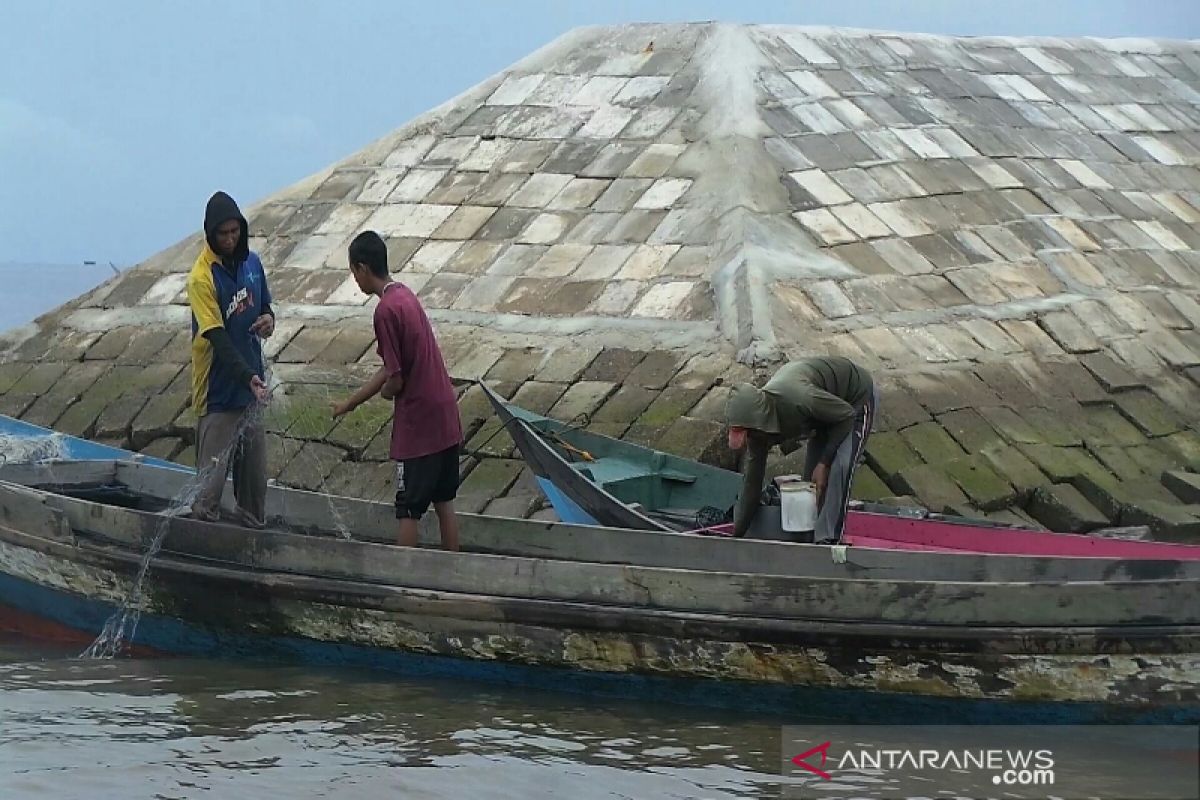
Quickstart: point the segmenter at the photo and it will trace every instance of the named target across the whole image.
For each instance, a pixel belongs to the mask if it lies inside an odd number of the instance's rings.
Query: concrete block
[[[1144,381],[1124,366],[1103,353],[1091,353],[1081,357],[1080,362],[1108,392],[1113,393],[1144,386]]]
[[[921,464],[921,459],[900,434],[893,432],[879,432],[871,435],[868,439],[866,449],[866,461],[875,472],[890,485],[897,475],[906,468]]]
[[[340,419],[325,437],[326,441],[353,452],[358,452],[366,448],[379,433],[386,427],[390,434],[390,424],[393,418],[393,406],[390,402],[376,398],[360,406]]]
[[[493,499],[504,495],[517,479],[524,468],[524,462],[514,459],[484,458],[464,479],[459,490],[459,495],[474,495]]]
[[[1200,542],[1200,505],[1182,506],[1174,504],[1152,501],[1144,501],[1128,506],[1122,516],[1123,525],[1148,525],[1157,539],[1190,543]]]
[[[353,327],[345,328],[338,332],[326,346],[318,352],[312,360],[313,363],[325,365],[339,365],[356,363],[369,352],[374,352],[375,338],[374,332],[368,324],[361,328]]]
[[[983,416],[973,409],[961,409],[938,416],[937,421],[968,453],[978,453],[991,449],[999,449],[1007,444]]]
[[[1182,422],[1171,408],[1150,392],[1145,390],[1131,390],[1114,396],[1114,403],[1123,415],[1149,437],[1161,437],[1180,431],[1183,427]]]
[[[893,491],[867,464],[861,464],[855,469],[851,487],[851,495],[853,499],[871,502],[879,502],[883,499],[892,495]]]
[[[663,350],[650,352],[624,376],[624,383],[649,389],[663,389],[670,383],[672,378],[680,368],[680,358],[677,354]],[[603,360],[605,356],[601,354],[598,362]]]
[[[1101,480],[1108,481],[1113,477],[1104,467],[1082,448],[1069,447],[1057,447],[1045,444],[1019,445],[1022,452],[1043,472],[1055,483],[1067,482],[1080,475],[1097,477]]]
[[[931,416],[912,394],[897,380],[886,376],[881,376],[876,379],[880,395],[880,406],[877,412],[875,422],[875,431],[896,431],[914,424],[930,421]]]
[[[912,495],[919,499],[921,503],[932,511],[943,513],[952,508],[966,506],[969,500],[953,480],[939,467],[931,465],[919,465],[904,468],[893,480],[892,484],[905,494]]]
[[[1065,484],[1039,488],[1035,491],[1026,508],[1030,515],[1052,531],[1081,533],[1107,526],[1110,521],[1073,486]]]
[[[554,349],[547,354],[533,377],[539,381],[570,383],[576,381],[601,352],[601,348],[575,345],[570,345]]]
[[[640,416],[659,395],[659,391],[628,385],[624,385],[604,403],[592,417],[593,423],[610,424],[620,424],[622,432]]]
[[[1162,484],[1183,503],[1192,504],[1200,504],[1200,474],[1192,472],[1174,471],[1163,472],[1162,479]]]
[[[184,449],[185,445],[181,439],[177,437],[161,437],[141,448],[140,452],[144,455],[165,460],[171,460],[174,455]]]
[[[267,451],[267,471],[269,476],[273,478],[278,477],[288,465],[305,442],[297,439],[284,438],[276,434],[266,433]]]
[[[1147,441],[1146,436],[1119,411],[1115,405],[1107,404],[1081,407],[1078,422],[1085,432],[1084,437],[1090,447],[1122,446],[1127,447],[1142,445]]]
[[[1164,437],[1159,443],[1163,448],[1176,455],[1181,464],[1191,470],[1200,472],[1200,434],[1193,430],[1186,430]]]
[[[328,492],[325,481],[337,464],[343,461],[346,454],[342,449],[318,442],[305,442],[279,476],[279,480],[286,485],[315,492]]]
[[[965,456],[967,452],[936,422],[927,422],[908,427],[900,432],[901,437],[926,463],[942,466]]]
[[[736,454],[728,448],[725,433],[725,426],[716,422],[684,416],[676,419],[655,444],[655,449],[689,459],[732,469],[736,466]]]
[[[1016,447],[1008,446],[998,449],[986,450],[981,453],[984,460],[1022,495],[1027,495],[1035,489],[1050,483],[1049,478]]]
[[[529,517],[540,505],[540,499],[537,495],[524,494],[522,495],[510,495],[493,500],[485,506],[483,513],[492,516],[524,519]]]
[[[508,348],[500,358],[488,371],[485,378],[486,382],[504,381],[520,383],[529,379],[535,374],[546,357],[545,351],[534,347]]]
[[[616,385],[611,382],[584,379],[572,384],[550,410],[548,415],[558,420],[568,423],[591,417],[616,389]]]
[[[1017,444],[1035,444],[1041,441],[1041,435],[1015,411],[1011,408],[1000,406],[982,407],[977,409],[981,416],[1007,441]]]
[[[1017,498],[1017,493],[1009,482],[994,470],[982,456],[975,455],[949,462],[945,466],[945,470],[966,495],[974,508],[987,511],[1000,510],[1012,504]]]
[[[581,379],[587,381],[604,381],[612,383],[622,383],[647,356],[646,352],[619,348],[606,348],[594,359],[583,373]]]

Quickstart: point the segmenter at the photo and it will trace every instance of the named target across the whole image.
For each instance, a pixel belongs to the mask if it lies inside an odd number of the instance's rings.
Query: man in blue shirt
[[[206,241],[188,277],[187,290],[192,316],[192,407],[198,417],[196,437],[197,469],[206,476],[191,511],[194,518],[212,521],[218,520],[221,495],[231,462],[238,520],[247,527],[264,528],[267,478],[265,433],[255,408],[269,399],[261,342],[274,331],[274,316],[265,273],[259,257],[248,248],[248,223],[231,197],[219,191],[208,200],[204,223]]]

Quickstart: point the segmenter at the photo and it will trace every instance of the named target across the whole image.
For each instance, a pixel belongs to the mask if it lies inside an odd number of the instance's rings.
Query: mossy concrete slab
[[[1039,488],[1034,493],[1025,509],[1031,516],[1052,531],[1081,533],[1107,526],[1111,521],[1073,486],[1068,483]]]
[[[1019,412],[1022,418],[1036,433],[1040,441],[1054,446],[1067,447],[1081,446],[1084,442],[1083,436],[1076,429],[1076,420],[1082,407],[1076,406],[1072,409],[1061,408],[1054,410],[1042,407],[1023,408]]]
[[[624,384],[650,389],[660,390],[671,384],[671,379],[681,367],[681,360],[679,355],[665,350],[657,350],[649,353],[624,378]]]
[[[1104,353],[1092,353],[1081,357],[1080,362],[1109,393],[1113,393],[1141,387],[1145,385],[1145,381],[1127,368]]]
[[[1200,434],[1193,430],[1186,430],[1160,439],[1159,445],[1177,456],[1181,464],[1191,470],[1200,472]]]
[[[1080,407],[1081,423],[1085,430],[1085,440],[1089,447],[1098,447],[1117,446],[1126,447],[1145,444],[1147,436],[1132,423],[1112,404],[1098,404]]]
[[[930,421],[931,417],[924,407],[896,379],[880,376],[876,380],[880,395],[880,404],[876,414],[875,423],[875,431],[897,431],[911,425]]]
[[[540,507],[540,500],[537,495],[523,494],[521,495],[509,495],[493,500],[484,507],[483,513],[492,516],[525,519]]]
[[[1147,477],[1147,474],[1136,460],[1130,456],[1128,447],[1113,446],[1115,447],[1103,447],[1089,448],[1089,452],[1108,470],[1114,474],[1118,480],[1125,481],[1138,480]]]
[[[1146,477],[1125,481],[1121,481],[1093,476],[1076,476],[1071,483],[1095,506],[1111,520],[1124,520],[1123,512],[1134,505],[1148,501],[1171,503],[1179,501],[1157,481]]]
[[[314,356],[311,363],[326,365],[342,365],[358,363],[368,352],[373,352],[375,341],[374,330],[368,325],[361,327],[347,327],[338,332],[328,344]]]
[[[709,390],[696,405],[689,410],[689,416],[727,424],[727,407],[729,398],[732,394],[732,387],[717,386]]]
[[[618,384],[624,382],[626,378],[646,357],[647,353],[643,351],[620,348],[605,348],[589,365],[581,375],[581,381],[592,382],[604,382]]]
[[[893,490],[866,464],[861,464],[855,470],[851,486],[851,498],[869,502],[879,502],[893,494]]]
[[[548,416],[567,423],[576,423],[588,420],[616,390],[616,383],[592,380],[583,380],[571,385],[550,410]]]
[[[866,461],[879,477],[891,485],[894,479],[903,469],[920,464],[921,459],[900,434],[892,432],[873,433],[868,439],[866,447]]]
[[[1150,476],[1160,476],[1165,471],[1187,466],[1172,448],[1164,446],[1147,445],[1126,448],[1126,454]]]
[[[893,480],[895,486],[904,494],[915,496],[926,508],[939,513],[955,513],[953,509],[968,505],[968,499],[950,476],[940,467],[927,464],[903,468]]]
[[[961,409],[938,416],[937,421],[957,442],[962,448],[971,453],[979,453],[986,450],[999,449],[1007,445],[1005,441],[978,411],[971,409]]]
[[[532,379],[546,357],[546,352],[540,348],[530,347],[506,349],[500,358],[488,371],[485,377],[486,382],[499,381],[520,383]]]
[[[676,420],[685,415],[705,396],[704,390],[682,388],[673,386],[661,391],[636,421],[636,425],[650,428],[669,426]]]
[[[267,469],[269,477],[275,477],[279,476],[304,444],[302,440],[286,438],[275,434],[268,433],[265,437],[267,446]]]
[[[911,426],[901,431],[900,435],[909,446],[927,463],[935,465],[943,465],[964,457],[966,453],[960,445],[935,421]]]
[[[1096,477],[1100,480],[1110,480],[1114,477],[1095,459],[1086,451],[1081,448],[1054,447],[1050,444],[1020,445],[1021,451],[1044,473],[1055,483],[1069,482],[1073,478],[1080,475],[1092,477]]]
[[[1122,414],[1141,431],[1151,437],[1159,437],[1178,432],[1183,429],[1182,422],[1174,411],[1164,402],[1147,390],[1135,389],[1113,396],[1113,401]]]
[[[993,469],[983,456],[974,455],[946,463],[945,470],[966,495],[974,508],[987,511],[993,511],[1005,508],[1017,500],[1017,492],[1010,483]]]
[[[33,368],[32,364],[25,362],[9,362],[5,363],[0,363],[0,395],[4,394],[11,390],[18,382],[21,378]]]
[[[1123,524],[1149,526],[1154,533],[1156,539],[1191,543],[1200,542],[1200,506],[1182,506],[1177,504],[1151,501],[1143,501],[1127,507],[1122,517]]]
[[[675,420],[655,444],[656,449],[685,458],[732,469],[737,456],[727,445],[724,426],[716,422],[684,416]]]
[[[503,496],[517,479],[524,468],[524,463],[518,459],[484,458],[470,472],[463,481],[459,489],[459,495],[475,495],[492,499]]]
[[[1041,438],[1037,431],[1016,412],[1011,408],[1004,406],[988,406],[978,408],[980,415],[1007,441],[1016,444],[1032,444],[1041,442]]]
[[[548,382],[572,383],[579,378],[600,353],[602,348],[573,345],[552,349],[544,358],[533,377],[538,380]]]
[[[984,460],[1022,495],[1028,494],[1037,488],[1049,484],[1051,480],[1017,448],[1012,445],[998,449],[987,450],[981,453]]]
[[[327,442],[355,452],[362,452],[371,442],[393,419],[393,403],[379,398],[375,398],[364,403],[341,419],[325,438]]]
[[[1200,504],[1200,474],[1180,471],[1167,471],[1162,474],[1162,484],[1183,503],[1192,504]]]
[[[140,452],[144,455],[165,460],[172,460],[173,456],[185,448],[184,442],[179,437],[162,437],[155,440],[141,448]]]
[[[629,385],[624,385],[608,398],[592,417],[592,423],[619,425],[623,431],[642,414],[659,395],[660,391]]]
[[[37,363],[14,382],[8,391],[14,394],[39,396],[48,392],[51,388],[67,371],[70,365],[56,362]]]
[[[344,461],[346,453],[342,449],[319,442],[308,441],[302,446],[279,476],[279,481],[289,486],[316,492],[329,492],[324,482],[336,465]]]

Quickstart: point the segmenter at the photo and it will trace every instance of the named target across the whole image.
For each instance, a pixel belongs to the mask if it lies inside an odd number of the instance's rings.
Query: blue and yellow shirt
[[[213,346],[203,334],[216,328],[225,328],[235,349],[252,371],[265,378],[260,338],[249,330],[271,301],[265,273],[260,260],[252,251],[234,272],[225,267],[206,242],[189,275],[187,289],[192,318],[193,409],[198,416],[220,411],[239,411],[251,405],[254,398],[249,386],[235,379],[235,371],[220,363],[215,363]]]

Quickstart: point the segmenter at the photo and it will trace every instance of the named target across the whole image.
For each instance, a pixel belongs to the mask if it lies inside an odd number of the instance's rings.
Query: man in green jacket
[[[819,542],[839,542],[844,527],[854,469],[861,458],[879,400],[871,375],[864,368],[841,356],[811,357],[786,364],[760,389],[744,382],[735,386],[727,404],[730,448],[746,451],[743,467],[744,480],[734,515],[734,536],[745,536],[758,510],[765,477],[767,453],[770,447],[777,444],[785,455],[798,449],[803,441],[808,440],[803,478],[813,483],[817,493],[818,511],[814,539]]]

